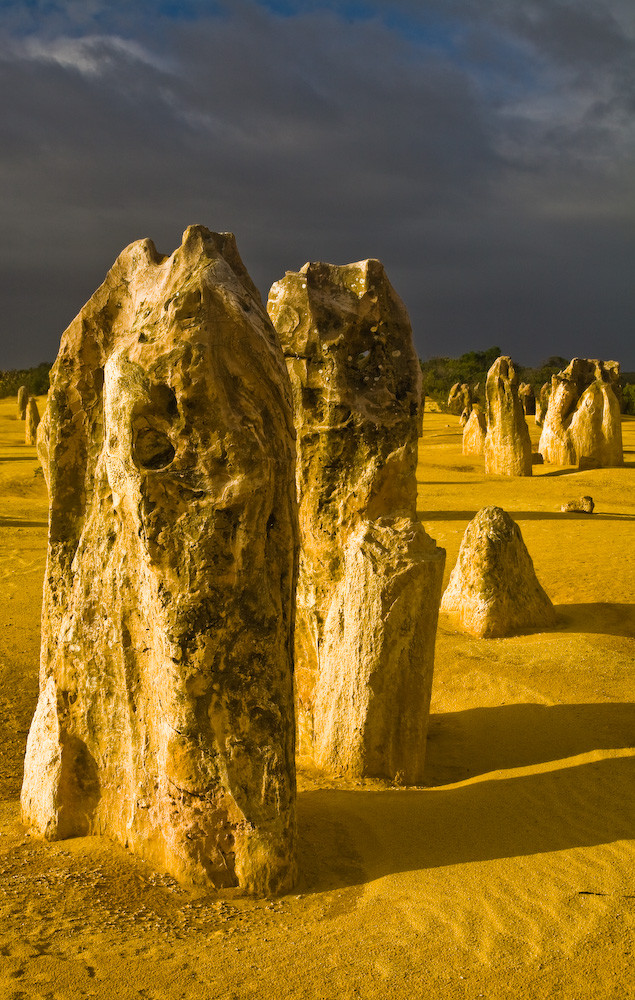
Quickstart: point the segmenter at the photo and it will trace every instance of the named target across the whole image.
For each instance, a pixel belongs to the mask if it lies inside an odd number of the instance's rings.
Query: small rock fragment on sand
[[[572,512],[593,513],[594,507],[594,500],[589,496],[583,496],[576,500],[573,500],[561,506],[561,512]]]

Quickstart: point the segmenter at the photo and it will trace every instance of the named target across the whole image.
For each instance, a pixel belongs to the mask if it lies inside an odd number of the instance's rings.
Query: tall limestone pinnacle
[[[292,650],[297,534],[291,389],[279,342],[231,236],[193,226],[170,258],[159,255],[150,239],[133,243],[120,254],[105,280],[63,335],[37,440],[49,487],[49,538],[43,609],[40,697],[28,739],[22,799],[24,821],[43,836],[53,839],[106,832],[175,876],[194,883],[266,893],[288,889],[294,878],[295,785]]]
[[[387,777],[415,783],[422,779],[437,618],[445,553],[429,538],[416,518],[416,473],[421,373],[406,309],[390,284],[379,260],[370,260],[343,266],[313,262],[279,280],[270,291],[268,310],[280,338],[292,381],[298,452],[297,475],[301,537],[296,627],[296,698],[301,752],[333,773]]]
[[[523,406],[518,393],[518,378],[515,367],[509,357],[501,356],[494,363],[488,373],[486,383],[486,408],[487,432],[484,443],[484,462],[486,474],[494,474],[512,476],[531,476],[532,472],[531,443]]]

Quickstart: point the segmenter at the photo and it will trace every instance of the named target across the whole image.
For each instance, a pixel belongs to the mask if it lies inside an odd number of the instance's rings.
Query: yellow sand
[[[17,820],[24,743],[37,696],[38,627],[46,537],[46,496],[33,449],[22,444],[24,425],[15,419],[15,399],[0,401],[0,718],[3,751],[0,769],[0,998],[80,998],[302,998],[562,998],[566,1000],[630,999],[635,993],[635,849],[635,759],[635,419],[625,418],[625,468],[584,472],[538,466],[532,479],[484,479],[482,459],[462,458],[458,418],[427,412],[419,466],[421,513],[429,532],[447,549],[446,580],[467,522],[482,505],[496,502],[516,517],[542,583],[558,609],[559,625],[553,632],[496,640],[471,639],[439,624],[426,788],[398,790],[373,781],[346,786],[306,773],[300,775],[299,832],[302,881],[295,894],[276,901],[234,900],[192,894],[107,841],[95,837],[45,845],[29,838]],[[560,515],[560,504],[584,494],[594,497],[597,514]]]

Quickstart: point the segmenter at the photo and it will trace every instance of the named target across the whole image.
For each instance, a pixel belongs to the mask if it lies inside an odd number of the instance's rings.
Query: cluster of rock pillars
[[[421,374],[406,310],[376,259],[341,267],[312,262],[274,284],[266,309],[238,254],[234,237],[193,226],[171,257],[162,256],[148,239],[124,249],[102,284],[63,335],[36,441],[49,491],[49,535],[43,606],[40,693],[27,744],[22,800],[24,821],[49,840],[98,833],[110,835],[174,876],[195,883],[259,894],[284,892],[295,882],[295,752],[335,775],[381,777],[404,785],[422,782],[444,554],[416,517],[417,446],[423,412]],[[554,624],[554,608],[538,582],[518,528],[503,510],[485,507],[469,526],[442,605],[466,630],[486,636]],[[588,384],[585,362],[575,361],[552,385],[540,448],[547,461],[616,460],[620,418],[607,369],[598,364]],[[487,472],[530,475],[531,449],[514,369],[509,358],[499,358],[487,377],[485,414],[471,398],[464,400],[466,449],[484,448]]]

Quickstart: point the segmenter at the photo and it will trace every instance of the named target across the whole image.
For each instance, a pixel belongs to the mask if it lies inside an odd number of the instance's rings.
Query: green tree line
[[[50,363],[41,363],[40,365],[28,369],[0,370],[0,398],[16,395],[20,386],[26,386],[29,395],[35,396],[44,395],[49,391],[49,373],[52,366]]]
[[[470,351],[455,359],[444,357],[434,357],[420,362],[427,395],[442,405],[446,405],[450,388],[457,383],[467,383],[471,388],[480,383],[480,395],[484,400],[485,382],[489,369],[502,352],[498,346],[493,346],[483,351]],[[550,382],[552,376],[568,366],[570,359],[559,356],[551,356],[536,367],[515,365],[520,381],[531,385],[537,397],[544,382]],[[622,373],[623,394],[626,412],[635,416],[635,373]]]

